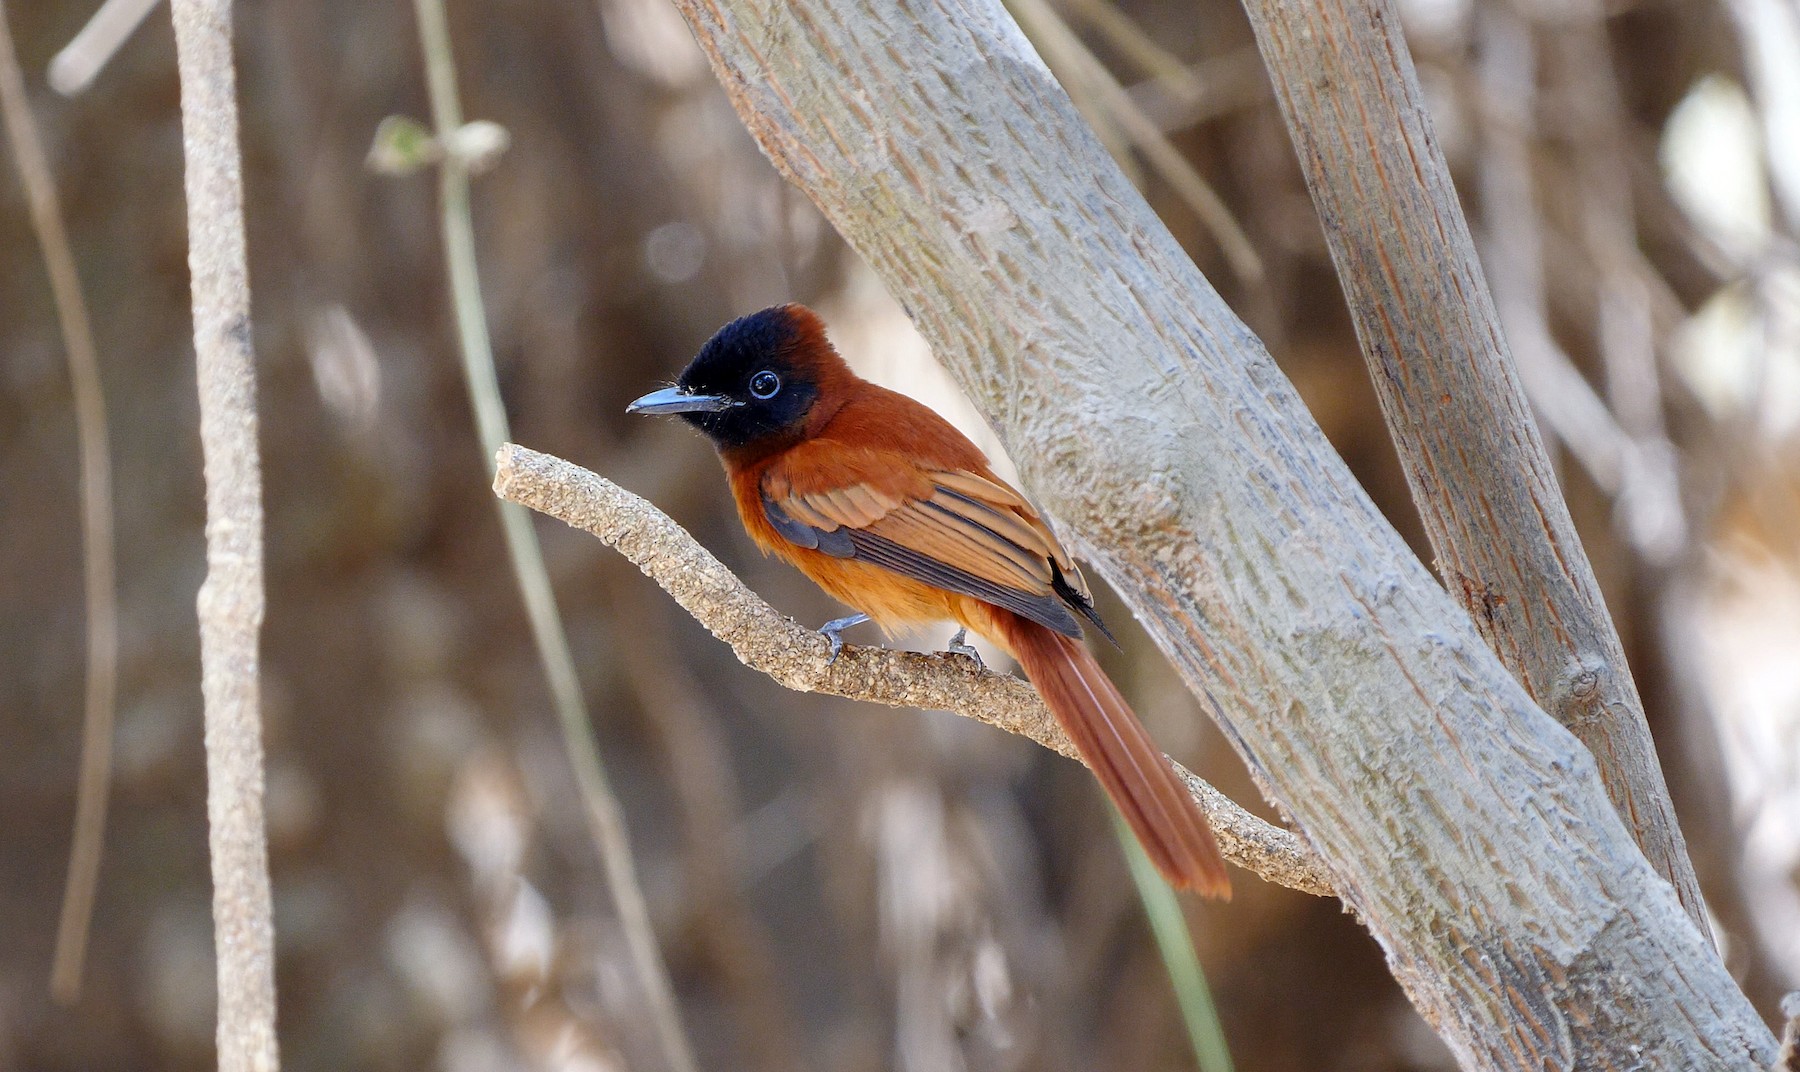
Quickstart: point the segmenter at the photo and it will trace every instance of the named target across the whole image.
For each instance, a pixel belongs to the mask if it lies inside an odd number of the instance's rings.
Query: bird
[[[855,613],[824,625],[834,661],[841,647],[841,630],[871,619],[889,633],[947,620],[960,627],[951,649],[974,653],[960,642],[971,630],[1017,660],[1158,870],[1174,886],[1228,899],[1230,884],[1207,818],[1083,641],[1085,622],[1110,639],[1082,575],[1039,510],[994,472],[980,448],[925,404],[857,376],[834,348],[818,315],[803,305],[786,303],[735,319],[714,333],[671,386],[635,399],[627,412],[678,416],[709,438],[723,464],[741,522],[760,550],[788,562]]]

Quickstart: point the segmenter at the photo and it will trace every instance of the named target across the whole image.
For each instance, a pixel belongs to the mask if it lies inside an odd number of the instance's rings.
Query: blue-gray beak
[[[689,393],[678,387],[671,387],[644,395],[631,403],[627,408],[627,413],[664,414],[675,414],[693,412],[718,412],[740,405],[737,401],[725,396]]]

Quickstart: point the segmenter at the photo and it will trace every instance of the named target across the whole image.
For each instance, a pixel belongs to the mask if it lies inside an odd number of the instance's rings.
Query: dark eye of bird
[[[780,390],[781,382],[779,376],[773,372],[765,370],[757,372],[750,380],[749,388],[752,395],[757,398],[765,400],[771,398]]]

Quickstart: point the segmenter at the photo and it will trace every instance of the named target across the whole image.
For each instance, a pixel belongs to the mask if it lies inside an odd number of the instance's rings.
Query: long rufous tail
[[[1230,888],[1224,864],[1206,819],[1162,752],[1154,745],[1143,726],[1083,643],[1016,616],[1005,614],[1005,641],[1162,875],[1175,887],[1193,889],[1211,898],[1229,899]]]

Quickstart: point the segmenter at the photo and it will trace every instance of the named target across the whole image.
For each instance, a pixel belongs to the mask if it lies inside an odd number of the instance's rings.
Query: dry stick
[[[1481,17],[1480,79],[1486,101],[1481,121],[1482,151],[1479,188],[1487,238],[1487,265],[1496,307],[1511,336],[1520,377],[1540,419],[1602,490],[1609,494],[1642,498],[1630,488],[1646,467],[1634,461],[1642,452],[1551,333],[1541,212],[1535,195],[1528,144],[1532,109],[1537,108],[1535,52],[1525,20],[1507,13],[1489,12]],[[1675,501],[1679,490],[1672,486],[1655,498]]]
[[[1773,0],[1733,0],[1723,5],[1731,16],[1741,43],[1744,71],[1763,131],[1763,149],[1770,185],[1788,236],[1800,231],[1800,80],[1795,77],[1793,56],[1800,43],[1800,15],[1792,5]]]
[[[1185,97],[1194,96],[1196,75],[1188,64],[1158,41],[1111,0],[1075,0],[1066,6],[1072,18],[1085,22],[1125,58],[1136,66],[1147,76],[1161,82],[1168,92]]]
[[[1608,402],[1633,446],[1619,503],[1628,535],[1650,565],[1667,568],[1693,541],[1683,503],[1677,452],[1667,432],[1657,351],[1655,293],[1636,266],[1641,250],[1629,165],[1632,150],[1627,135],[1635,129],[1617,79],[1608,34],[1608,14],[1600,0],[1585,0],[1576,5],[1577,15],[1552,32],[1572,82],[1560,96],[1573,109],[1576,180],[1581,192],[1581,239],[1590,261],[1600,269],[1594,331],[1603,361]],[[1495,10],[1489,16],[1514,19],[1516,12]]]
[[[1624,652],[1542,444],[1429,118],[1393,4],[1385,0],[1254,0],[1246,5],[1332,251],[1378,395],[1448,589],[1470,613],[1484,640],[1537,702],[1591,750],[1613,805],[1656,870],[1671,882],[1695,927],[1709,935],[1703,904]]]
[[[1171,131],[1185,130],[1233,112],[1258,105],[1268,96],[1261,58],[1252,44],[1215,56],[1197,61],[1188,68],[1187,87],[1179,91],[1166,88],[1156,93],[1147,93],[1137,85],[1129,90],[1160,129]]]
[[[87,88],[160,0],[106,0],[81,31],[52,59],[48,72],[48,79],[53,89],[66,96],[75,96]]]
[[[674,1072],[693,1072],[696,1066],[639,881],[622,807],[609,785],[537,537],[524,510],[500,502],[502,530],[552,696],[561,734],[643,994],[664,1059]],[[415,0],[436,138],[447,149],[439,163],[440,220],[459,345],[479,436],[486,450],[497,450],[509,435],[482,302],[469,196],[469,162],[454,148],[464,125],[447,22],[442,0]]]
[[[676,0],[744,122],[783,174],[805,191],[883,280],[1019,462],[1023,485],[1125,600],[1327,866],[1335,888],[1381,943],[1398,982],[1467,1068],[1739,1067],[1773,1058],[1775,1042],[1669,886],[1648,863],[1605,792],[1591,753],[1536,705],[1356,483],[1278,369],[1104,152],[996,0],[933,5],[873,0]],[[1375,190],[1356,213],[1384,214]]]
[[[73,392],[81,476],[87,657],[85,707],[75,823],[51,979],[51,993],[58,1002],[72,1005],[80,996],[86,948],[102,855],[108,799],[117,683],[117,620],[113,508],[108,423],[90,320],[63,220],[59,198],[29,106],[4,3],[0,1],[0,109],[29,204],[31,219],[45,262],[65,346]]]
[[[1139,189],[1145,188],[1146,179],[1137,157],[1131,134],[1111,109],[1107,83],[1112,82],[1113,93],[1122,93],[1116,81],[1098,60],[1089,54],[1084,61],[1072,52],[1085,50],[1073,33],[1066,28],[1057,14],[1051,12],[1047,21],[1055,27],[1047,36],[1042,26],[1035,26],[1014,0],[1005,0],[1036,49],[1057,77],[1059,82],[1121,169]],[[1067,47],[1071,41],[1077,46],[1073,50]]]
[[[258,639],[264,611],[261,487],[235,78],[232,56],[230,0],[172,0],[181,95],[193,313],[206,493],[207,575],[198,595],[218,1004],[218,1047],[220,1072],[274,1072],[278,1065],[275,1025],[273,923],[263,802],[264,770],[259,703]]]
[[[977,668],[971,660],[946,653],[928,654],[846,645],[836,663],[828,663],[829,646],[822,635],[781,614],[752,591],[677,524],[645,500],[591,472],[558,458],[508,443],[498,454],[495,491],[501,498],[546,513],[617,548],[747,664],[787,688],[898,706],[950,711],[1025,737],[1077,761],[1079,755],[1031,686],[1017,678]],[[1315,895],[1332,896],[1332,885],[1318,859],[1297,835],[1256,818],[1179,764],[1176,769],[1211,820],[1224,856],[1272,882]]]
[[[1158,131],[1182,131],[1214,117],[1264,98],[1262,62],[1253,45],[1240,46],[1229,52],[1186,63],[1167,49],[1111,0],[1074,0],[1065,6],[1072,21],[1084,22],[1129,63],[1137,67],[1157,90],[1146,95],[1137,84],[1126,90]],[[1182,156],[1183,166],[1192,168]]]
[[[1173,191],[1186,203],[1214,239],[1233,272],[1246,284],[1259,284],[1265,275],[1262,260],[1230,209],[1213,188],[1139,106],[1120,82],[1094,55],[1046,0],[1008,0],[1009,6],[1056,69],[1067,69],[1087,90]]]
[[[1551,332],[1542,225],[1528,148],[1537,100],[1535,46],[1524,18],[1499,9],[1482,15],[1480,77],[1486,103],[1482,111],[1483,164],[1479,184],[1487,236],[1487,258],[1496,308],[1511,335],[1520,378],[1538,416],[1603,490],[1617,499],[1631,540],[1647,560],[1661,565],[1687,541],[1673,448],[1657,430],[1653,438],[1628,430],[1578,370]],[[1654,359],[1646,318],[1639,339],[1644,348],[1634,359],[1650,367],[1649,408],[1655,409]],[[1608,230],[1597,218],[1612,210],[1613,196],[1591,200],[1586,229],[1592,234]],[[1618,272],[1602,273],[1602,303],[1613,302],[1620,289]],[[1620,348],[1603,323],[1612,318],[1602,311],[1602,348],[1612,354]],[[1591,129],[1582,141],[1606,143]],[[1593,144],[1585,144],[1583,156],[1597,155]],[[1566,28],[1559,32],[1572,39],[1581,31]],[[1595,259],[1610,259],[1602,249]],[[1642,368],[1629,378],[1641,379]]]

